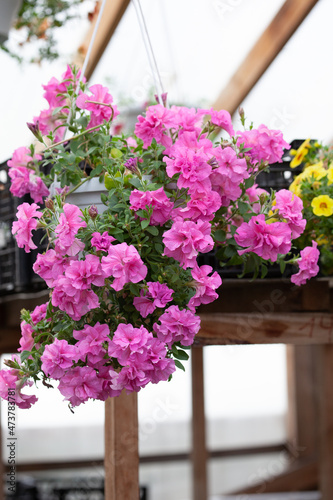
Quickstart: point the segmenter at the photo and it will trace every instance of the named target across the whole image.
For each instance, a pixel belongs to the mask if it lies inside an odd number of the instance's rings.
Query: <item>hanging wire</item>
[[[102,17],[105,5],[107,0],[103,0],[97,19],[93,32],[83,64],[81,71],[80,76],[75,89],[75,96],[76,96],[85,73],[88,64],[92,49],[96,36]],[[69,112],[64,133],[62,140],[65,140],[67,135],[68,129],[69,124],[72,117],[72,109],[70,109]],[[50,191],[51,196],[54,196],[55,190],[55,186],[57,182],[57,175],[55,175],[53,184]]]
[[[82,81],[84,75],[88,64],[92,49],[96,36],[102,17],[105,5],[107,0],[103,0],[94,29],[88,48],[84,61],[81,72],[79,83]]]
[[[151,70],[155,85],[157,95],[159,99],[159,103],[163,105],[163,97],[164,91],[162,81],[160,75],[152,46],[146,24],[145,20],[141,6],[140,0],[132,0],[137,16],[143,40],[145,47]]]

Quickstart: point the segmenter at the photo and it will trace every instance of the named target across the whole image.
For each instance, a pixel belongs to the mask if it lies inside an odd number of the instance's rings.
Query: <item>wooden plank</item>
[[[193,500],[207,500],[207,460],[206,437],[205,427],[206,423],[205,418],[204,391],[204,378],[203,355],[203,347],[194,347],[191,352],[192,382],[192,467]]]
[[[315,312],[324,311],[329,312],[333,309],[330,305],[330,280],[327,278],[320,278],[311,280],[301,287],[297,286],[290,282],[290,278],[277,278],[252,281],[245,279],[223,279],[223,285],[218,289],[219,297],[216,301],[209,304],[200,306],[198,313],[209,313],[215,312],[236,313],[257,312],[263,314],[269,313],[290,312],[311,311]]]
[[[104,460],[105,470],[105,500],[118,500],[122,499],[131,500],[138,500],[139,496],[139,467],[138,444],[137,393],[126,394],[124,391],[118,398],[109,398],[105,403],[105,456]]]
[[[230,80],[217,99],[213,106],[216,110],[223,109],[227,109],[232,115],[236,110],[285,45],[319,0],[286,0],[279,11],[260,37]]]
[[[288,438],[291,448],[297,450],[298,456],[300,458],[315,456],[318,450],[317,443],[317,431],[318,415],[316,401],[316,397],[317,387],[315,373],[315,362],[314,357],[316,350],[313,346],[297,346],[287,345],[287,352],[288,399],[287,428]]]
[[[103,14],[90,55],[85,75],[88,81],[89,80],[99,61],[118,25],[130,2],[130,0],[108,0],[106,3]],[[94,29],[97,19],[97,12],[92,23],[85,39],[78,49],[78,51],[73,61],[77,66],[82,67]]]
[[[237,491],[232,492],[233,495],[248,494],[260,493],[283,492],[314,490],[317,488],[318,476],[318,466],[316,460],[309,460],[305,461],[295,461],[287,471],[277,476],[271,476],[261,482],[254,485],[250,485]],[[322,500],[327,500],[323,498]]]
[[[319,447],[319,461],[318,465],[319,471],[319,486],[322,496],[322,500],[333,500],[333,382],[333,346],[319,346],[316,348],[318,352],[318,385],[317,389],[318,395],[319,417],[319,421],[316,428],[318,433]]]
[[[273,344],[277,343],[303,345],[329,344],[333,343],[333,314],[327,313],[305,313],[252,313],[226,314],[222,313],[200,314],[201,320],[201,329],[195,339],[195,345],[215,345],[238,344]]]

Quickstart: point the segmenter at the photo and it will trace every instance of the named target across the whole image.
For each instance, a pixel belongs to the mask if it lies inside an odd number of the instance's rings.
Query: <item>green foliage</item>
[[[59,57],[57,46],[55,39],[55,32],[64,25],[71,19],[77,17],[79,11],[76,7],[85,0],[23,0],[16,18],[14,22],[13,28],[20,31],[20,45],[15,49],[10,49],[7,43],[0,44],[0,48],[22,63],[22,45],[29,43],[33,44],[35,49],[35,55],[28,61],[39,63],[43,60],[53,61]],[[24,36],[23,42],[21,37]]]

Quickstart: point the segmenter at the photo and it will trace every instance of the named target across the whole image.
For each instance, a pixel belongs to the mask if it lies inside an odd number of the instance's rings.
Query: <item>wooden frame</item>
[[[232,77],[226,86],[221,92],[213,106],[216,110],[225,109],[234,114],[236,110],[283,48],[288,41],[319,0],[287,0],[269,25],[265,30]]]

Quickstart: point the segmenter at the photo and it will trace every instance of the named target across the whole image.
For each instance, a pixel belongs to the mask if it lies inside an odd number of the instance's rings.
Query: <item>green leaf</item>
[[[283,260],[282,260],[278,263],[280,264],[280,268],[281,274],[283,274],[285,270],[286,266],[286,262]]]
[[[181,350],[179,349],[177,353],[177,358],[183,360],[187,360],[189,359],[189,355],[183,350]]]
[[[149,225],[149,223],[150,221],[146,219],[147,220],[142,220],[141,222],[141,226],[143,230],[147,228]]]
[[[107,194],[103,193],[101,193],[101,200],[103,204],[107,205],[108,203],[108,198]]]
[[[129,287],[132,294],[136,296],[139,296],[140,294],[140,286],[136,284],[132,283],[130,283]]]
[[[23,351],[20,356],[21,360],[21,362],[24,362],[30,355],[31,354],[30,351]]]
[[[149,226],[148,228],[147,226],[147,231],[154,236],[158,236],[159,232],[157,227],[155,226]]]
[[[218,230],[214,233],[214,237],[215,241],[224,242],[226,237],[226,232],[222,230]]]
[[[238,203],[238,208],[241,215],[243,215],[248,212],[249,208],[249,205],[247,203],[240,201]]]
[[[142,186],[140,180],[136,177],[132,177],[134,178],[129,179],[129,183],[135,187],[139,189],[143,187]]]
[[[155,243],[154,247],[158,254],[162,254],[163,250],[163,246],[159,243]]]
[[[235,248],[234,248],[230,246],[228,246],[227,248],[226,246],[224,253],[225,257],[230,258],[234,256],[236,252]]]
[[[177,349],[177,348],[174,343],[174,345],[172,347],[172,352],[175,358],[177,359],[186,360],[189,358],[188,354],[184,351],[180,349]]]
[[[180,369],[184,371],[185,373],[185,368],[181,362],[177,360],[175,360],[175,366]]]
[[[253,177],[249,177],[251,178],[246,179],[244,185],[245,185],[245,189],[247,189],[253,186],[254,182],[254,178]]]
[[[267,266],[266,266],[263,264],[261,268],[261,278],[264,278],[267,274],[268,270]]]

